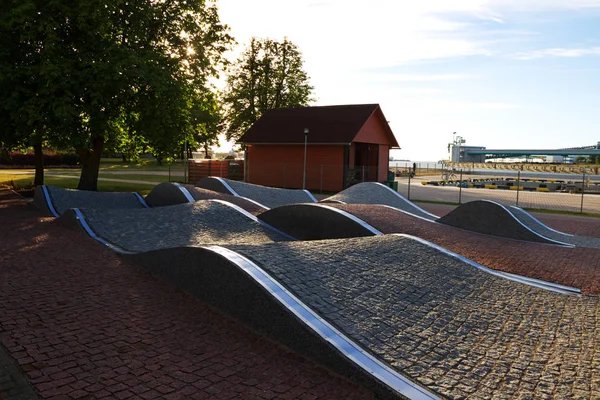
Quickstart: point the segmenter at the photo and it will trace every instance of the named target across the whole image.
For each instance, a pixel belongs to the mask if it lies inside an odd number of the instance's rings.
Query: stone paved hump
[[[293,205],[281,206],[261,213],[258,218],[293,237],[300,240],[312,240],[342,238],[369,236],[380,234],[377,230],[358,218],[341,210],[322,204],[297,204]]]
[[[178,204],[182,204],[200,200],[218,199],[226,201],[236,205],[253,214],[259,214],[267,209],[256,204],[244,198],[207,189],[200,188],[193,185],[168,182],[156,185],[145,198],[147,204],[151,207],[158,207]]]
[[[542,243],[566,245],[566,243],[546,237],[534,231],[521,221],[506,207],[498,203],[483,200],[481,201],[474,201],[461,205],[443,217],[438,219],[437,222],[447,225],[480,233],[520,240]]]
[[[432,214],[417,206],[387,186],[374,182],[364,182],[352,186],[335,195],[322,200],[322,202],[340,202],[350,204],[376,204],[387,205],[419,216],[431,220],[438,219],[438,216]]]
[[[182,185],[191,195],[196,200],[220,199],[234,204],[255,215],[259,214],[264,211],[269,209],[243,197],[226,194],[213,191],[194,186],[195,185]]]
[[[164,248],[213,244],[236,243],[259,244],[291,239],[261,223],[250,214],[246,215],[230,206],[217,201],[210,200],[141,210],[80,210],[86,222],[94,233],[102,239],[127,251],[134,252],[141,252]]]
[[[385,234],[396,233],[405,233],[427,240],[476,262],[486,267],[505,272],[581,289],[581,292],[600,295],[600,271],[597,267],[600,263],[600,249],[586,248],[569,248],[532,242],[520,241],[459,229],[432,221],[428,222],[414,215],[381,205],[341,204],[330,204],[330,206],[341,209],[358,217]]]
[[[62,214],[72,208],[115,209],[142,209],[147,207],[144,200],[138,193],[132,192],[103,192],[66,189],[54,186],[43,186],[36,187],[34,200],[34,204],[49,216],[57,216]]]
[[[600,388],[592,383],[599,377],[600,361],[595,355],[600,349],[599,297],[593,296],[574,296],[554,293],[490,275],[413,239],[391,235],[365,238],[278,243],[259,246],[226,246],[252,260],[320,315],[373,354],[410,379],[448,398],[508,398],[520,396],[527,398],[599,398]]]
[[[558,231],[546,225],[524,210],[518,207],[512,206],[510,210],[516,218],[528,227],[537,233],[545,237],[561,242],[570,244],[578,247],[599,248],[600,250],[600,238],[574,235]]]
[[[221,178],[213,177],[203,179],[196,183],[196,186],[212,190],[219,191],[247,198],[267,207],[270,208],[291,204],[316,202],[316,200],[309,192],[297,189],[286,189],[269,187]]]

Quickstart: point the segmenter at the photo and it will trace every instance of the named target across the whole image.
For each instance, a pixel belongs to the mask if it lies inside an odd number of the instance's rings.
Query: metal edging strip
[[[347,203],[340,200],[333,200],[325,199],[319,202],[320,204],[327,203],[332,203],[347,204]]]
[[[48,190],[46,185],[41,185],[41,186],[44,196],[47,206],[49,210],[55,217],[59,217],[60,216],[56,210],[55,209]]]
[[[216,202],[232,208],[243,215],[250,219],[271,230],[279,234],[292,240],[296,241],[297,239],[283,232],[269,224],[261,220],[252,214],[235,204],[219,199],[209,199],[208,201],[212,202]]]
[[[490,200],[479,200],[481,201],[488,202],[499,206],[505,210],[514,220],[526,229],[535,235],[539,237],[549,241],[556,244],[572,248],[575,247],[574,245],[549,238],[536,232],[526,225],[521,221],[505,206],[497,202]]]
[[[90,237],[110,248],[112,250],[118,253],[123,254],[134,254],[134,252],[127,251],[107,241],[100,237],[94,232],[85,219],[85,218],[81,211],[77,208],[71,209],[75,212],[77,219],[83,228]]]
[[[312,195],[312,193],[305,189],[302,190],[309,196],[309,197],[312,201],[316,203],[317,202],[319,201]]]
[[[374,357],[321,317],[252,261],[240,254],[220,246],[203,246],[203,248],[214,252],[224,257],[237,266],[259,284],[287,309],[323,339],[334,347],[346,357],[369,374],[398,393],[413,400],[440,399],[436,395],[414,383]]]
[[[545,228],[556,233],[566,236],[570,237],[574,237],[575,235],[559,231],[552,228],[545,224],[535,217],[533,215],[522,208],[515,206],[510,206],[510,207],[518,210],[518,211],[523,213]]]
[[[338,209],[334,207],[328,206],[324,204],[320,203],[319,204],[305,203],[305,205],[324,208],[333,211],[342,215],[348,218],[357,223],[375,235],[383,235],[383,233],[356,216],[343,210]]]
[[[437,219],[440,218],[440,217],[429,212],[414,204],[414,203],[400,195],[399,193],[393,190],[389,187],[378,182],[372,182],[374,183],[381,186],[394,194],[399,198],[408,204],[414,207],[424,213],[433,217]]]
[[[543,281],[517,275],[494,270],[481,265],[459,254],[453,252],[438,245],[421,238],[411,235],[399,233],[394,233],[393,236],[399,236],[411,239],[433,248],[447,255],[457,259],[489,274],[524,284],[535,287],[562,294],[578,294],[578,293],[566,288],[568,287],[550,282]],[[578,289],[572,288],[577,291]]]
[[[260,207],[265,209],[266,210],[270,210],[270,208],[261,203],[258,202],[252,199],[242,196],[241,196],[237,195],[239,196],[235,196],[248,201]]]
[[[178,188],[190,203],[194,203],[196,201],[189,191],[183,186],[179,183],[175,182],[173,184]]]
[[[150,208],[143,197],[138,193],[137,192],[133,192],[133,193],[138,199],[142,205],[146,208]]]
[[[230,191],[232,195],[236,196],[241,197],[223,178],[213,176],[209,178],[211,178],[216,179],[223,184],[226,188],[226,189]]]
[[[427,222],[432,223],[439,224],[437,221],[426,218],[402,209],[387,205],[382,204],[378,204],[381,206],[386,207],[405,214],[409,215],[409,216],[418,218]]]

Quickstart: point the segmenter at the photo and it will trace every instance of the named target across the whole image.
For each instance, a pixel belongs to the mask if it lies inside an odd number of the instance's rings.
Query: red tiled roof
[[[345,105],[310,107],[269,109],[262,116],[237,142],[243,143],[296,144],[304,143],[304,129],[309,128],[308,143],[347,144],[352,142],[362,127],[372,115],[380,119],[385,129],[391,147],[399,147],[398,143],[393,134],[378,104],[361,104],[357,105]]]

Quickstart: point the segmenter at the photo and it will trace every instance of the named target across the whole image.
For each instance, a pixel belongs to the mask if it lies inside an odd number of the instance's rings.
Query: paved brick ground
[[[368,392],[230,320],[198,300],[122,261],[115,254],[86,238],[79,232],[47,218],[39,218],[38,211],[5,191],[0,193],[0,273],[0,340],[42,398],[178,399],[183,398],[206,399],[367,399],[373,396]]]
[[[350,212],[385,233],[406,233],[425,239],[464,256],[480,264],[490,268],[580,288],[585,293],[600,294],[600,249],[582,248],[567,248],[506,239],[479,234],[425,221],[385,207],[369,205],[347,205],[331,204],[331,206]]]

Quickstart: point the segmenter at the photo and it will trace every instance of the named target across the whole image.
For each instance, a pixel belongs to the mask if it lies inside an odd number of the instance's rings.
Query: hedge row
[[[0,153],[0,165],[11,166],[33,166],[35,163],[34,153],[21,153],[15,152],[13,153],[4,154]],[[79,161],[79,157],[74,154],[44,154],[44,165],[47,166],[73,165],[77,165]]]

